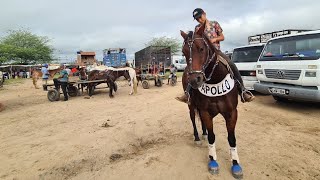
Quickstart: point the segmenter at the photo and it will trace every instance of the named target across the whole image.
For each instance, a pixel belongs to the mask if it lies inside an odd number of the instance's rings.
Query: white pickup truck
[[[259,82],[254,84],[254,90],[266,94],[270,94],[278,101],[290,99],[307,101],[320,102],[320,30],[312,31],[278,37],[268,40],[260,57],[257,63],[257,78]]]

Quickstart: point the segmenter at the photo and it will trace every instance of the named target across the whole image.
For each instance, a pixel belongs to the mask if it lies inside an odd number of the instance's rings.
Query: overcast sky
[[[179,30],[193,30],[197,22],[193,21],[192,12],[197,7],[203,8],[207,13],[208,20],[217,20],[224,30],[225,40],[221,45],[222,50],[232,50],[234,47],[247,44],[247,37],[251,35],[286,29],[320,29],[320,0],[223,0],[134,0],[24,0],[0,0],[0,36],[3,36],[7,30],[11,29],[26,28],[38,35],[44,35],[52,39],[51,44],[56,50],[56,56],[69,61],[76,58],[76,51],[80,50],[87,51],[95,51],[99,60],[102,60],[102,50],[107,48],[120,47],[127,48],[127,54],[130,59],[134,58],[134,53],[139,50],[145,47],[145,44],[154,37],[165,36],[174,37],[178,38],[182,41]]]

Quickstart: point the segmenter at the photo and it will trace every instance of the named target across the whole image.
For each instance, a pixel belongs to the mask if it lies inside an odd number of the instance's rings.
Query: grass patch
[[[183,71],[181,72],[176,72],[177,77],[182,77],[183,73]],[[168,70],[165,74],[165,78],[167,79],[169,77],[170,73]]]
[[[12,79],[5,79],[4,84],[5,85],[10,85],[19,84],[23,83],[26,79],[18,78],[19,79],[14,79],[10,78]]]

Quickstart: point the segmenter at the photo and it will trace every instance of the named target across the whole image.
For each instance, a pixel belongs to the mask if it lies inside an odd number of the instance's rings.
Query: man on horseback
[[[195,31],[196,33],[199,29],[201,25],[205,25],[205,29],[204,32],[210,41],[216,48],[216,49],[220,50],[220,41],[223,41],[224,39],[223,31],[221,27],[217,21],[209,21],[206,16],[206,14],[201,8],[197,8],[193,11],[193,15],[194,19],[198,21],[200,23],[195,27]],[[246,90],[244,86],[242,78],[239,71],[236,66],[231,60],[227,59],[225,59],[231,68],[233,72],[235,80],[238,82],[238,89],[240,97],[242,102],[249,102],[253,100],[255,98],[250,91]],[[191,88],[191,87],[188,83],[188,86],[184,95],[180,97],[175,98],[182,102],[188,103],[189,97],[189,92]]]

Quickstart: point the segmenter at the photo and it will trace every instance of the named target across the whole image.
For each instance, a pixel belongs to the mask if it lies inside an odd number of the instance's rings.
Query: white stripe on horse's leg
[[[240,163],[238,154],[237,149],[237,147],[230,147],[230,149],[231,161],[235,160],[239,163]]]
[[[216,151],[215,143],[211,144],[208,144],[209,151],[209,155],[213,157],[213,160],[217,160],[217,156]]]

